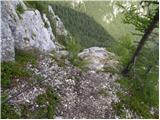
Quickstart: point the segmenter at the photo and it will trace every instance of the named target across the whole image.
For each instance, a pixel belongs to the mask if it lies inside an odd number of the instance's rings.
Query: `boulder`
[[[68,57],[69,53],[69,52],[65,50],[61,50],[59,51],[54,51],[48,55],[51,55],[49,56],[56,58],[57,60],[62,59],[66,59]]]
[[[98,70],[104,70],[104,68],[111,68],[116,69],[116,68],[118,64],[118,62],[115,55],[113,55],[115,54],[108,51],[104,48],[98,47],[90,47],[92,48],[84,49],[80,54],[79,52],[78,57],[82,60],[87,61],[87,65],[86,66],[88,69],[97,71]]]

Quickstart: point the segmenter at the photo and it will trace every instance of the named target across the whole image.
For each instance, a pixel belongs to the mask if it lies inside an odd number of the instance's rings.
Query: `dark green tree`
[[[136,60],[142,49],[145,43],[148,39],[154,29],[157,25],[159,21],[159,9],[157,9],[157,12],[150,24],[146,29],[143,36],[140,41],[138,45],[136,50],[131,59],[127,65],[122,72],[124,74],[128,74],[128,73],[131,69],[133,65],[136,61]]]
[[[133,65],[135,64],[136,60],[138,57],[140,53],[146,42],[152,34],[155,27],[156,28],[158,26],[159,18],[159,3],[156,1],[140,1],[139,4],[140,7],[143,8],[144,11],[143,12],[139,11],[141,10],[134,5],[136,4],[130,4],[132,5],[128,7],[124,7],[122,4],[118,3],[118,7],[119,5],[122,9],[123,8],[124,17],[123,22],[125,23],[134,25],[136,30],[138,31],[138,35],[142,35],[142,37],[138,44],[136,49],[133,55],[127,65],[123,70],[122,72],[124,75],[128,74],[130,70],[131,70]],[[137,36],[137,33],[136,34]]]

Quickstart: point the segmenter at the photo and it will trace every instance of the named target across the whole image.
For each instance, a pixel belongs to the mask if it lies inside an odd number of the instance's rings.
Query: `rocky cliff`
[[[27,8],[26,4],[24,2],[20,1],[2,1],[1,4],[1,8],[2,12],[1,19],[2,26],[1,27],[2,34],[1,35],[1,51],[2,49],[1,60],[4,61],[13,61],[15,57],[15,49],[28,50],[35,49],[43,53],[48,53],[54,50],[55,50],[59,49],[59,45],[57,41],[56,40],[55,35],[53,34],[50,22],[44,13],[40,13],[40,11],[33,9]],[[54,14],[54,12],[50,6],[49,7],[49,11],[50,13],[53,17],[53,19],[56,19],[56,28],[57,34],[63,35],[67,35],[67,31],[65,30],[64,26],[59,17]]]

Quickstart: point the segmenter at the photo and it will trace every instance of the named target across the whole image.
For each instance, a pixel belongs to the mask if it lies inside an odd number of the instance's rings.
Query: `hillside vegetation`
[[[61,18],[64,24],[67,29],[71,34],[73,36],[78,40],[79,40],[80,44],[84,47],[99,46],[107,47],[111,46],[114,40],[108,32],[99,24],[93,19],[95,18],[90,17],[83,13],[79,12],[76,11],[70,8],[57,4],[52,4],[53,9],[57,15]]]
[[[3,88],[2,95],[2,118],[54,118],[58,116],[66,118],[86,118],[113,118],[158,118],[159,116],[159,63],[158,65],[159,57],[159,27],[156,23],[160,23],[158,17],[159,12],[158,8],[160,3],[153,1],[142,1],[142,3],[139,2],[135,3],[130,2],[127,7],[123,7],[123,2],[119,2],[116,9],[121,8],[122,11],[116,15],[114,14],[115,6],[114,2],[108,1],[92,1],[94,2],[86,1],[74,7],[72,5],[72,1],[23,1],[27,6],[27,10],[33,10],[37,9],[40,13],[39,16],[43,18],[43,14],[45,13],[51,25],[47,24],[43,19],[44,23],[43,28],[51,27],[56,40],[50,40],[58,44],[62,44],[62,48],[53,50],[47,54],[41,54],[37,51],[28,50],[28,51],[16,49],[15,54],[15,61],[7,62],[2,62],[1,69],[2,73],[1,77],[2,79],[1,83]],[[15,106],[10,104],[7,100],[10,96],[9,91],[13,92],[12,88],[20,83],[20,85],[26,84],[33,84],[34,82],[38,83],[35,89],[40,91],[41,87],[42,93],[37,93],[36,99],[30,99],[34,101],[34,110],[30,109],[29,102],[25,105],[20,106],[20,108],[16,108],[18,112],[16,112],[14,108]],[[56,19],[48,11],[48,7],[50,4],[56,14],[62,21],[69,35],[58,35],[56,29]],[[139,8],[134,4],[142,5],[143,2],[150,11],[149,13],[144,15],[144,11],[139,15]],[[101,70],[88,69],[84,66],[88,64],[91,58],[94,67],[103,66]],[[21,14],[25,13],[25,10],[22,5],[18,4],[15,12],[21,17]],[[117,65],[114,66],[114,59],[109,59],[109,53],[114,55]],[[85,57],[80,58],[79,53],[83,53]],[[34,89],[29,89],[34,96]],[[20,99],[24,99],[19,95],[17,95]],[[26,90],[24,95],[29,94]],[[111,65],[114,69],[107,67]],[[43,93],[43,88],[47,92]],[[105,59],[99,59],[104,56]],[[87,56],[90,59],[85,59]],[[112,19],[111,22],[107,20]],[[98,51],[91,51],[95,49]],[[107,53],[103,54],[105,50]],[[109,65],[106,65],[107,61]]]
[[[46,14],[47,12],[47,7],[50,3],[52,7],[56,15],[57,15],[60,17],[66,28],[72,37],[76,38],[76,39],[82,47],[83,48],[91,47],[92,46],[107,47],[111,47],[112,43],[114,42],[114,38],[99,24],[93,18],[89,16],[84,13],[76,11],[73,9],[69,7],[59,4],[59,2],[36,2],[29,1],[26,3],[28,3],[33,7],[40,10],[41,11],[45,11]]]

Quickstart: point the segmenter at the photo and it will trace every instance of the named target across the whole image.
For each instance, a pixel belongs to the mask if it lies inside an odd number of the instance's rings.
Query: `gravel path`
[[[39,62],[38,66],[36,67],[32,67],[34,66],[30,65],[29,64],[27,68],[31,70],[34,74],[43,76],[46,80],[42,83],[46,86],[51,86],[56,92],[60,98],[60,103],[57,108],[56,110],[56,114],[57,118],[66,118],[70,119],[75,118],[91,118],[89,119],[97,118],[101,119],[106,118],[115,118],[116,116],[114,111],[112,107],[112,103],[119,102],[119,100],[117,96],[116,97],[116,92],[121,89],[120,88],[119,84],[115,82],[117,80],[118,76],[119,75],[113,75],[110,73],[99,72],[89,71],[81,71],[80,69],[76,68],[71,65],[66,65],[63,67],[58,66],[57,62],[52,59],[53,58],[47,57],[42,57]],[[38,85],[31,89],[30,89],[22,94],[21,94],[15,98],[10,101],[14,104],[16,103],[17,104],[32,103],[33,106],[36,107],[34,100],[38,95],[44,93],[46,88]],[[20,84],[19,87],[10,90],[10,94],[13,94],[14,92],[19,90],[23,86],[25,86],[25,82],[24,84]]]

